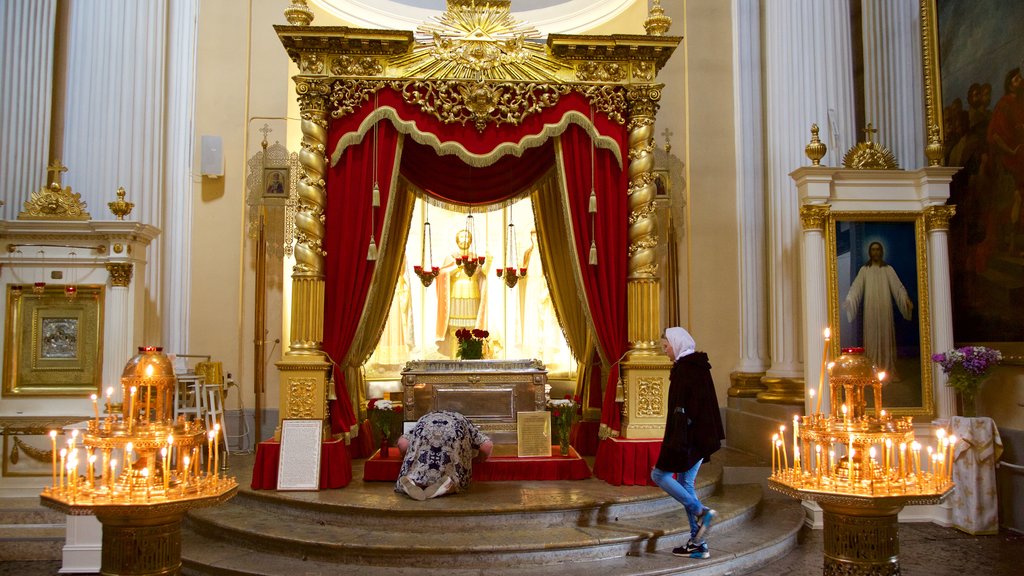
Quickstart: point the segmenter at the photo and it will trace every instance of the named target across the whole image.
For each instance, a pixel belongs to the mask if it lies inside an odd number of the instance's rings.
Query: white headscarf
[[[696,348],[695,342],[691,335],[684,329],[680,327],[674,327],[666,329],[665,338],[670,344],[676,355],[675,360],[695,352]]]

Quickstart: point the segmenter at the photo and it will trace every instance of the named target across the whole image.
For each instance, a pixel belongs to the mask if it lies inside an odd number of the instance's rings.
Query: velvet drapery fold
[[[567,253],[573,253],[572,273],[579,293],[587,295],[590,330],[603,370],[593,372],[606,374],[601,422],[618,431],[620,412],[614,401],[618,373],[617,362],[626,350],[627,174],[622,164],[626,142],[626,129],[603,114],[593,114],[586,99],[577,93],[565,94],[557,105],[527,117],[520,126],[501,125],[479,134],[471,125],[445,125],[389,89],[382,89],[373,102],[331,122],[327,143],[332,162],[327,174],[324,342],[323,349],[338,366],[335,371],[335,400],[331,405],[332,433],[352,435],[358,420],[361,380],[360,368],[378,338],[394,287],[410,219],[414,194],[398,187],[398,174],[441,201],[475,206],[504,202],[537,186],[550,171],[557,170],[557,184],[545,188],[559,193]],[[370,210],[375,146],[381,207]],[[592,173],[599,207],[593,228],[588,210]],[[586,342],[579,346],[576,328],[562,327],[573,332],[586,366],[594,355]],[[377,244],[381,261],[366,260],[371,232]],[[598,248],[598,266],[587,264],[592,238]],[[601,387],[591,384],[586,402],[589,407]],[[548,272],[560,264],[543,265]],[[371,133],[377,123],[376,139]]]
[[[627,173],[609,158],[608,151],[592,147],[589,134],[570,125],[555,144],[564,203],[567,208],[579,263],[580,281],[586,293],[590,316],[598,342],[603,364],[609,366],[602,405],[601,424],[617,432],[621,427],[621,415],[615,397],[619,372],[618,363],[627,350],[627,316],[626,311],[628,226]],[[592,239],[596,246],[598,265],[589,265],[584,257],[590,253]],[[597,197],[597,211],[591,215],[588,210],[591,189]]]
[[[370,133],[360,143],[347,147],[336,163],[327,171],[327,204],[325,210],[326,231],[323,243],[327,255],[325,259],[324,350],[335,365],[334,374],[336,399],[329,404],[332,434],[351,434],[358,422],[349,390],[354,389],[347,381],[351,374],[346,362],[351,360],[353,345],[363,317],[378,261],[366,258],[372,235],[380,253],[389,248],[382,243],[387,240],[401,243],[400,250],[404,250],[404,243],[396,233],[384,238],[385,225],[395,194],[396,167],[400,159],[400,134],[387,122],[380,122],[375,137]],[[380,208],[372,208],[372,193],[375,175],[380,194]],[[333,124],[328,137],[340,127]],[[387,224],[394,228],[396,218]],[[337,141],[338,135],[334,134],[330,141]],[[409,228],[407,219],[404,233]]]

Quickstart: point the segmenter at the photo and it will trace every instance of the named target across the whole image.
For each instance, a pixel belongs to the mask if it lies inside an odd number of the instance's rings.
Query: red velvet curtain
[[[375,140],[371,129],[360,143],[346,147],[338,162],[330,167],[326,175],[327,187],[327,205],[325,211],[326,232],[323,245],[326,252],[325,269],[324,349],[333,361],[341,363],[348,353],[360,321],[376,263],[367,259],[371,234],[379,246],[392,184],[392,176],[399,134],[389,122],[379,122]],[[331,428],[334,434],[345,433],[358,424],[347,390],[344,367],[335,365],[334,374],[336,399],[330,403]],[[371,208],[374,179],[374,144],[376,140],[376,173],[381,206],[375,209]],[[336,142],[342,127],[333,123],[329,131],[329,141]]]
[[[627,195],[628,175],[618,164],[609,150],[599,148],[592,152],[591,138],[584,130],[575,125],[570,125],[560,138],[569,209],[581,268],[581,274],[594,327],[604,356],[611,365],[605,387],[601,423],[619,431],[621,415],[615,400],[618,371],[617,362],[627,349],[627,316],[626,312],[628,217]],[[588,209],[592,180],[597,200],[597,213],[589,214]],[[598,265],[594,266],[587,263],[592,239],[596,242]]]

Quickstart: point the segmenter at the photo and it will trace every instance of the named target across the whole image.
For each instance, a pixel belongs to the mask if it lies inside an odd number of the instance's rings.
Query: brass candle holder
[[[792,434],[792,462],[789,458],[785,427],[772,437],[773,461],[769,487],[796,498],[817,502],[824,511],[824,574],[899,574],[898,513],[905,505],[937,504],[952,491],[952,456],[956,439],[937,429],[935,449],[927,448],[930,458],[921,460],[922,445],[915,439],[912,417],[891,417],[882,407],[883,373],[878,373],[861,348],[849,348],[829,366],[830,413],[795,416]],[[868,413],[866,395],[870,388],[874,402],[874,414]]]
[[[214,505],[230,499],[238,491],[235,478],[222,476],[213,464],[218,458],[215,431],[206,431],[202,421],[173,417],[177,381],[170,361],[160,348],[140,347],[139,353],[128,362],[121,377],[123,400],[121,412],[114,412],[108,388],[104,417],[100,418],[97,395],[92,396],[94,418],[90,420],[78,445],[78,430],[73,431],[64,448],[58,450],[57,430],[50,433],[53,453],[53,485],[43,489],[40,503],[69,515],[95,515],[104,527],[100,571],[105,574],[153,575],[178,573],[180,566],[181,519],[189,509]],[[152,550],[151,554],[136,556],[131,550]]]

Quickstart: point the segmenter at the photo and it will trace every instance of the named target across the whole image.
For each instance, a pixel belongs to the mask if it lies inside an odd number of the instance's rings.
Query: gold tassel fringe
[[[372,207],[380,207],[381,204],[380,199],[380,190],[377,182],[374,182],[372,192]]]
[[[589,253],[589,265],[595,266],[598,265],[597,249],[596,244],[592,239],[592,241]]]
[[[588,211],[593,214],[597,212],[597,199],[594,187],[592,187],[589,199],[589,206]]]
[[[378,257],[378,250],[374,238],[371,234],[371,237],[368,249],[367,260],[372,261],[376,261]]]

